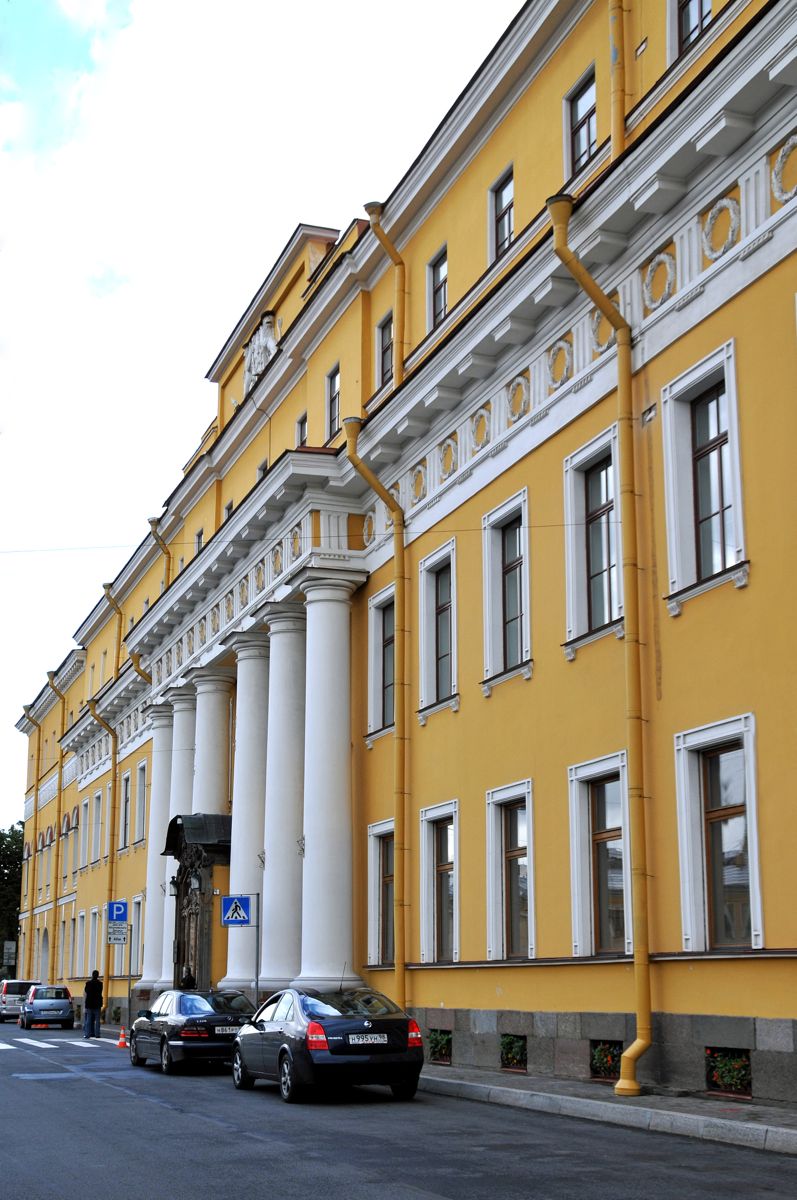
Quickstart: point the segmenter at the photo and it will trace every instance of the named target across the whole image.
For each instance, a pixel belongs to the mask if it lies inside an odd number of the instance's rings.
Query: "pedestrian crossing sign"
[[[231,895],[222,897],[221,910],[221,922],[223,926],[233,926],[246,927],[251,925],[251,895]]]

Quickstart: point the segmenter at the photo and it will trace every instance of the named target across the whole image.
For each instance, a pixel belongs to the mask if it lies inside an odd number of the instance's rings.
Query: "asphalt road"
[[[0,1194],[4,1200],[60,1200],[77,1195],[105,1200],[215,1200],[219,1197],[295,1200],[468,1200],[531,1198],[535,1200],[691,1200],[696,1197],[789,1198],[797,1197],[797,1162],[793,1158],[420,1093],[412,1103],[396,1103],[386,1089],[354,1089],[336,1097],[318,1096],[299,1106],[283,1105],[274,1086],[260,1083],[252,1092],[235,1092],[227,1069],[197,1067],[167,1078],[154,1066],[136,1070],[112,1039],[85,1043],[79,1033],[38,1030],[25,1032],[12,1025],[0,1025],[0,1109],[3,1149],[0,1158]]]

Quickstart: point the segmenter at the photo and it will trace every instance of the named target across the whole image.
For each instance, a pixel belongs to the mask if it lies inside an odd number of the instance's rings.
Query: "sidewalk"
[[[731,1144],[773,1152],[797,1155],[797,1109],[791,1106],[769,1105],[720,1097],[682,1096],[646,1094],[634,1099],[616,1096],[612,1088],[605,1084],[458,1067],[449,1067],[427,1062],[422,1072],[419,1087],[423,1091],[548,1113]]]

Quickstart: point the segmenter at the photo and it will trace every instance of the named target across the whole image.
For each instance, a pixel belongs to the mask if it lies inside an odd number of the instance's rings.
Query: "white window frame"
[[[383,728],[381,720],[382,706],[382,611],[391,603],[395,604],[395,587],[391,584],[368,599],[368,734],[381,732]],[[399,699],[394,690],[394,712]],[[392,730],[394,726],[384,726],[384,730]]]
[[[528,779],[486,791],[486,817],[487,939],[486,956],[488,960],[506,960],[506,924],[503,825],[504,807],[521,801],[525,807],[527,839],[528,905],[528,958],[535,958],[536,936],[533,817],[533,781]]]
[[[87,796],[82,802],[81,806],[80,823],[80,866],[84,868],[88,866],[89,826],[89,799]]]
[[[752,712],[675,734],[676,805],[678,832],[683,951],[704,952],[709,948],[708,914],[705,845],[705,827],[700,775],[701,756],[704,752],[732,742],[742,743],[745,766],[745,801],[750,874],[751,948],[757,951],[765,947],[759,852],[755,739],[755,718]]]
[[[436,920],[435,903],[435,861],[434,828],[436,822],[453,818],[454,861],[453,866],[454,901],[453,962],[458,962],[460,957],[460,894],[459,884],[460,862],[459,825],[459,804],[457,798],[420,810],[420,938],[421,962],[435,963]]]
[[[145,840],[146,830],[146,805],[147,783],[147,763],[145,759],[137,764],[136,773],[136,795],[134,841],[139,842]]]
[[[195,554],[199,554],[203,548],[204,542],[204,531],[202,527],[195,532],[194,541],[194,548]]]
[[[296,448],[307,445],[308,415],[306,411],[299,415],[295,423],[295,444]],[[304,421],[305,427],[305,440],[301,440],[301,423]]]
[[[130,952],[132,956],[130,964],[131,975],[140,977],[142,958],[143,905],[143,894],[137,894],[132,898],[131,915],[131,931]]]
[[[111,828],[112,820],[112,798],[113,794],[112,785],[109,781],[106,788],[106,817],[104,854],[107,859],[110,853]]]
[[[452,538],[420,561],[418,601],[419,605],[419,708],[424,709],[439,702],[442,706],[458,694],[456,552],[456,539]],[[435,593],[437,572],[448,563],[451,567],[451,697],[437,697],[436,690],[435,631]]]
[[[101,789],[93,794],[92,803],[92,863],[99,861],[101,848],[102,808],[102,791]]]
[[[482,517],[484,678],[486,683],[503,674],[520,673],[531,660],[530,583],[530,543],[528,489],[524,488]],[[520,514],[521,520],[522,545],[521,588],[523,609],[522,632],[522,662],[511,668],[505,668],[503,645],[502,551],[501,528]]]
[[[564,167],[563,176],[565,180],[571,179],[576,172],[573,160],[572,149],[572,113],[571,108],[572,100],[583,87],[587,80],[591,77],[595,80],[596,94],[596,154],[591,156],[578,170],[582,170],[594,161],[600,144],[597,140],[597,100],[598,96],[596,66],[593,60],[563,97],[562,107],[563,117],[563,161]]]
[[[131,772],[127,771],[123,775],[121,781],[119,804],[119,824],[117,848],[121,850],[129,847],[130,843],[132,794],[132,783]]]
[[[586,498],[585,477],[590,467],[610,454],[614,484],[614,506],[616,534],[618,596],[618,617],[594,633],[599,637],[611,631],[624,617],[622,531],[620,505],[619,450],[618,427],[615,423],[564,459],[565,557],[566,583],[566,642],[590,637],[586,545]]]
[[[514,207],[514,165],[511,161],[490,186],[488,191],[487,204],[487,233],[488,261],[490,265],[497,261],[496,228],[496,205],[497,193],[511,174],[513,181],[513,209]],[[515,238],[514,229],[514,212],[513,215],[513,243]]]
[[[223,514],[223,522],[228,521],[233,514],[234,510],[234,501],[230,500],[225,504]]]
[[[380,949],[382,916],[381,907],[381,840],[387,836],[394,836],[394,820],[391,818],[370,824],[367,828],[368,840],[367,859],[368,881],[367,949],[369,965],[381,965]],[[394,889],[395,885],[395,841],[394,843]]]
[[[99,908],[93,907],[90,912],[88,947],[89,956],[95,960],[95,967],[90,968],[93,970],[97,967],[97,953],[99,930],[100,926],[99,917]]]
[[[374,337],[374,376],[375,388],[379,389],[387,383],[388,379],[383,377],[381,343],[382,331],[387,324],[393,324],[393,337],[395,337],[395,326],[393,322],[393,310],[390,309],[375,326]],[[391,380],[393,356],[391,350]]]
[[[747,583],[746,554],[743,512],[742,481],[735,360],[735,340],[731,339],[664,386],[661,393],[665,499],[670,595],[688,590],[688,596],[699,594],[727,580],[730,573],[738,587]],[[720,575],[698,581],[695,536],[692,429],[692,403],[711,388],[720,384],[724,384],[728,413],[729,480],[736,540],[733,563]],[[680,594],[670,606],[671,615],[679,615],[680,601],[689,597]]]
[[[444,254],[447,262],[447,242],[443,242],[427,262],[426,273],[426,321],[427,333],[431,333],[442,325],[448,317],[450,310],[448,289],[446,293],[446,313],[438,324],[434,324],[433,294],[434,290],[434,267]],[[447,273],[447,285],[450,278]]]
[[[326,441],[328,441],[339,433],[342,429],[341,397],[342,381],[340,362],[337,362],[327,373],[325,377],[325,415]],[[338,409],[338,429],[332,430],[331,423],[330,402],[333,394],[332,389],[332,380],[336,374],[338,379],[337,403]]]
[[[589,957],[595,954],[594,910],[592,868],[592,839],[590,801],[590,784],[595,780],[612,775],[619,776],[622,820],[625,954],[633,955],[633,922],[631,845],[626,752],[620,751],[603,757],[568,767],[570,838],[572,941],[574,957]]]
[[[84,909],[78,912],[77,937],[76,964],[73,978],[82,976],[86,973],[85,962],[85,954],[86,940],[85,936],[86,922],[86,915]]]

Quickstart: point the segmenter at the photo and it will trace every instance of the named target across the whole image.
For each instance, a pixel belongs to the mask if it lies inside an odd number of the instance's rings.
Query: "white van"
[[[31,986],[41,982],[37,980],[29,980],[8,979],[0,981],[0,1023],[10,1019],[16,1021],[20,1015],[24,998]]]

